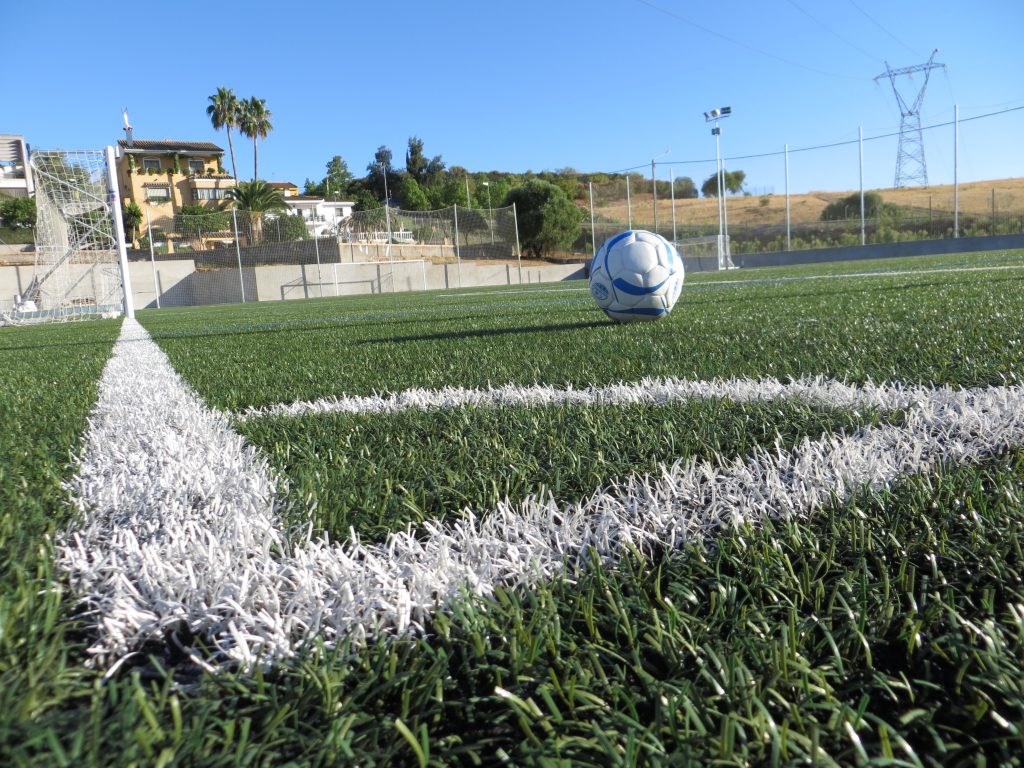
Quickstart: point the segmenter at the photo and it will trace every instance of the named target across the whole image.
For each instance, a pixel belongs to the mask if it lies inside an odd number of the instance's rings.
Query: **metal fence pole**
[[[675,244],[678,238],[677,236],[676,213],[674,191],[674,171],[671,167],[669,170],[670,176],[670,190],[671,200],[672,220],[673,244]]]
[[[516,204],[513,202],[513,210],[516,239],[516,249],[520,286],[522,283],[521,250],[518,229],[518,222]]]
[[[630,191],[630,180],[628,172],[626,178],[627,209],[628,224],[628,228],[632,230],[631,198]]]
[[[959,235],[959,197],[958,174],[958,160],[959,110],[958,105],[954,105],[954,214],[953,237],[958,239]]]
[[[242,266],[240,252],[240,246],[239,233],[237,219],[237,209],[232,209],[232,214],[236,248],[236,256],[238,265],[242,304],[246,301],[245,296],[244,279],[242,271]]]
[[[321,263],[318,244],[318,237],[316,236],[315,221],[314,224],[314,246],[318,272],[318,284],[320,296],[323,297],[323,283],[321,269]]]
[[[151,265],[154,285],[154,289],[156,300],[156,307],[160,309],[160,290],[157,272],[155,265],[155,252],[153,242],[150,214],[147,207],[146,217],[147,221],[147,232],[149,243],[149,247],[151,259]]]
[[[459,283],[459,288],[463,287],[461,267],[461,261],[458,226],[457,204],[453,204],[454,216],[454,232],[457,261],[457,268]]]
[[[592,239],[592,253],[596,254],[596,232],[594,208],[593,189],[593,183],[589,182],[590,215]]]
[[[786,231],[786,251],[792,251],[791,240],[791,226],[790,203],[789,166],[789,160],[788,143],[784,145],[785,179],[785,209]]]
[[[860,215],[860,242],[862,246],[866,244],[865,203],[864,185],[863,174],[863,129],[859,125],[859,185]]]

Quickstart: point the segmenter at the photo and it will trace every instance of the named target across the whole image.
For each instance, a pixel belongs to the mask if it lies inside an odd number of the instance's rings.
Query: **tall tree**
[[[440,154],[428,160],[423,151],[424,143],[420,138],[414,136],[409,138],[406,156],[406,172],[422,186],[433,183],[439,183],[440,179],[437,177],[445,170],[445,164]]]
[[[746,176],[745,172],[741,170],[731,171],[725,170],[723,174],[724,176],[724,185],[726,193],[738,194],[742,190]],[[718,174],[711,174],[704,182],[701,187],[702,194],[706,197],[718,197]]]
[[[249,99],[240,102],[240,113],[238,124],[240,132],[252,139],[254,148],[254,168],[253,181],[258,180],[258,139],[265,139],[273,129],[271,122],[272,114],[266,107],[266,101],[253,96]]]
[[[274,211],[282,211],[287,210],[287,205],[281,191],[272,187],[266,181],[254,180],[250,182],[242,182],[226,192],[230,199],[234,200],[239,210],[249,212],[253,244],[262,240],[262,222],[263,214]]]
[[[343,199],[346,194],[353,179],[353,175],[349,170],[347,164],[340,155],[336,155],[326,164],[325,191],[327,198],[336,200]]]
[[[405,160],[406,170],[410,177],[418,183],[423,181],[424,173],[428,162],[423,152],[424,143],[420,138],[413,136],[408,139],[408,147]]]
[[[510,190],[504,201],[504,205],[516,204],[522,251],[541,257],[556,251],[569,249],[580,233],[581,211],[559,186],[536,178]]]
[[[386,185],[393,181],[394,171],[392,164],[393,153],[386,145],[381,145],[375,153],[373,161],[367,165],[366,186],[379,196],[384,196]],[[390,188],[386,192],[390,194]]]
[[[122,219],[125,231],[129,240],[133,243],[133,248],[136,244],[138,239],[138,230],[143,220],[144,216],[143,212],[136,202],[130,200],[125,200],[122,204]]]
[[[232,166],[232,174],[237,184],[237,172],[231,132],[232,127],[238,127],[239,121],[240,103],[232,89],[219,87],[217,93],[208,97],[209,104],[206,111],[211,120],[213,126],[217,131],[225,127],[227,134]]]

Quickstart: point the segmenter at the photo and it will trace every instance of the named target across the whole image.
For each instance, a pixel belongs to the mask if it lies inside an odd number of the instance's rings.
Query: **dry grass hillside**
[[[1024,211],[1024,177],[999,180],[974,182],[959,185],[960,210],[962,214],[973,214],[983,217],[991,215],[994,203],[997,213]],[[760,196],[730,196],[727,201],[729,225],[752,225],[776,223],[785,220],[785,194]],[[934,185],[925,187],[869,190],[880,194],[885,202],[926,214],[931,209],[936,213],[953,211],[953,185]],[[795,224],[819,222],[822,211],[829,203],[851,194],[851,192],[811,192],[790,197],[791,221]],[[716,200],[712,198],[676,200],[676,217],[679,222],[690,224],[717,224],[718,217]],[[632,195],[632,218],[634,223],[649,223],[653,221],[652,197],[650,192]],[[595,205],[595,213],[605,221],[626,222],[628,218],[626,200]],[[671,219],[670,200],[658,198],[659,224]]]

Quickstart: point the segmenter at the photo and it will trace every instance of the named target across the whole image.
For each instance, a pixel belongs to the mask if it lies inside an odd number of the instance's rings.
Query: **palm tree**
[[[257,139],[265,139],[273,129],[271,122],[272,114],[266,107],[266,101],[253,96],[249,99],[240,102],[239,129],[246,136],[252,138],[254,147],[254,181],[258,179],[258,158]]]
[[[122,205],[122,216],[125,232],[132,243],[133,247],[137,247],[138,235],[138,230],[142,222],[144,215],[140,207],[133,200],[125,200]]]
[[[219,87],[217,93],[208,97],[210,103],[206,110],[214,128],[218,130],[226,128],[229,144],[232,167],[232,174],[237,184],[237,174],[231,134],[231,128],[239,125],[239,119],[240,103],[232,89]]]
[[[227,191],[228,198],[234,200],[239,210],[248,211],[251,224],[251,243],[262,241],[262,218],[264,213],[287,210],[287,205],[281,191],[272,187],[266,182],[257,180],[250,182],[241,182],[235,187]]]

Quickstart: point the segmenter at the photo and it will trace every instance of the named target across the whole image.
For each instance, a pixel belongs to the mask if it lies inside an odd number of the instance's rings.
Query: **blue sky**
[[[924,126],[953,120],[954,103],[960,106],[960,181],[1024,176],[1024,108],[973,122],[965,118],[1024,106],[1024,3],[1019,0],[818,0],[719,0],[523,0],[508,2],[219,2],[178,1],[173,3],[17,2],[5,11],[4,60],[25,64],[6,78],[0,132],[23,134],[37,148],[93,148],[122,139],[121,109],[128,107],[136,138],[213,141],[227,149],[226,135],[213,130],[205,113],[207,98],[219,85],[266,99],[276,129],[260,147],[261,177],[298,183],[323,176],[326,160],[338,153],[361,176],[379,144],[388,145],[400,167],[409,136],[423,138],[426,153],[472,170],[537,171],[572,167],[585,172],[612,171],[645,164],[659,154],[658,177],[689,175],[699,181],[713,172],[715,147],[703,111],[730,104],[734,115],[722,123],[722,155],[737,157],[847,141],[899,131],[899,113],[889,82],[872,82],[885,68],[924,63],[934,48],[949,71],[933,71],[921,112]],[[858,183],[858,146],[790,154],[790,191],[854,189]],[[953,181],[953,128],[924,131],[929,179],[934,185]],[[892,186],[897,144],[892,138],[864,143],[866,187]],[[744,169],[753,191],[785,191],[783,157],[732,159],[728,167]],[[252,142],[235,136],[240,177],[252,173]],[[921,77],[902,84],[912,99]]]

